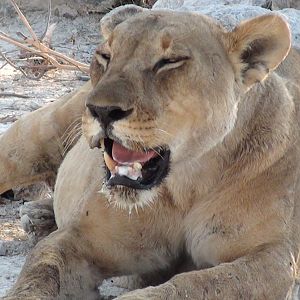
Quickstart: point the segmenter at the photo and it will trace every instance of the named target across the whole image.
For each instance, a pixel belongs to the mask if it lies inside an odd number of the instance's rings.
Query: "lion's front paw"
[[[24,230],[28,233],[34,233],[36,236],[41,237],[47,236],[50,233],[56,229],[56,225],[54,216],[53,207],[51,200],[47,201],[34,201],[25,203],[20,209],[21,224]]]
[[[129,293],[127,293],[115,299],[120,300],[153,300],[174,299],[179,299],[177,298],[176,297],[176,290],[175,286],[169,283],[165,283],[156,287],[150,287],[142,289],[139,289]]]

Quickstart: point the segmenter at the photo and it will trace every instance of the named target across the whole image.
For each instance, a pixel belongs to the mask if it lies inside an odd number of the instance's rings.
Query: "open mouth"
[[[153,149],[142,152],[133,151],[126,148],[112,139],[106,138],[104,140],[104,158],[107,174],[106,173],[107,185],[111,187],[118,185],[124,186],[135,189],[149,189],[161,183],[168,173],[169,169],[170,151],[167,149]]]

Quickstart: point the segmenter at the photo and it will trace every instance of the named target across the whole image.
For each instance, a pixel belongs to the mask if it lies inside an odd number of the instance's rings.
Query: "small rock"
[[[54,14],[57,16],[62,16],[68,19],[74,20],[78,15],[78,13],[76,9],[69,7],[71,6],[65,5],[58,5],[54,10]]]
[[[32,222],[28,216],[29,215],[22,215],[20,221],[21,221],[21,225],[24,231],[28,233],[32,232],[33,230],[33,226]]]
[[[300,9],[300,1],[298,0],[272,0],[272,8],[273,10],[277,10],[281,9],[288,8]]]
[[[7,253],[6,245],[5,245],[4,241],[0,241],[0,256],[5,256]]]
[[[123,294],[130,291],[128,289],[120,287],[115,285],[114,282],[109,279],[108,280],[104,280],[99,288],[99,292],[101,296],[101,299],[106,300],[110,300]]]

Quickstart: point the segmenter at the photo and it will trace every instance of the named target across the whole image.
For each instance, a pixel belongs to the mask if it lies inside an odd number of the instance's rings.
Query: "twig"
[[[51,48],[51,42],[52,36],[56,26],[56,23],[54,23],[50,25],[47,29],[47,31],[43,37],[42,42],[42,44],[47,46],[47,47]]]
[[[47,53],[43,52],[42,51],[33,49],[25,45],[20,41],[16,39],[12,38],[8,36],[4,33],[0,31],[0,39],[1,39],[29,52],[39,55],[46,59],[50,60],[50,61],[55,67],[67,70],[78,70],[84,73],[89,74],[89,67],[87,64],[81,63],[55,51],[44,46],[44,47],[48,49]],[[61,64],[59,63],[52,57],[48,54],[51,54],[63,60],[64,60],[73,66]]]
[[[38,41],[38,39],[36,35],[26,18],[19,8],[15,1],[16,0],[10,0],[12,4],[17,12],[20,18],[30,33],[32,37],[35,41]]]
[[[14,68],[19,71],[26,77],[33,80],[37,80],[41,78],[42,77],[33,77],[29,75],[21,68],[16,65],[5,55],[0,51],[0,57],[1,55],[3,59],[10,65]],[[43,74],[42,75],[43,77]]]
[[[23,44],[22,41],[20,41],[14,38],[10,37],[3,32],[0,31],[0,39],[1,39],[18,47],[30,53],[33,53],[41,56],[45,59],[49,59],[51,62],[52,63],[58,66],[59,65],[57,61],[53,58],[49,57],[46,53],[41,52],[40,50],[36,50],[29,47]],[[28,39],[29,40],[25,40],[25,42],[30,40]]]
[[[56,69],[56,67],[52,65],[45,65],[41,64],[43,65],[36,65],[26,66],[22,66],[23,69],[29,68],[27,69],[45,70],[46,71]]]
[[[77,67],[77,69],[85,73],[89,74],[89,65],[85,64],[86,63],[81,63],[71,58],[67,57],[67,56],[56,51],[51,49],[49,49],[48,53],[59,58],[64,60],[69,63]]]
[[[44,32],[41,37],[42,42],[43,41],[45,37],[48,32],[49,24],[50,26],[51,14],[52,6],[52,2],[53,1],[49,0],[48,5],[48,15],[46,27]]]
[[[25,95],[15,93],[0,93],[0,97],[14,97],[21,98],[25,98],[27,99],[31,97],[27,95]]]
[[[22,38],[24,39],[22,40],[26,40],[27,39],[27,35],[26,37],[22,32],[16,32],[16,35]]]
[[[28,56],[30,57],[20,58],[13,59],[16,61],[31,61],[37,60],[41,60],[45,59],[40,56]]]
[[[31,35],[29,38],[20,32],[16,33],[24,40],[20,40],[9,36],[5,33],[0,31],[0,40],[10,43],[21,49],[22,59],[24,58],[29,64],[25,66],[18,66],[10,59],[0,52],[1,56],[12,66],[23,73],[27,77],[33,79],[38,79],[42,77],[47,70],[57,68],[67,70],[80,71],[86,74],[89,74],[89,65],[77,61],[61,53],[51,49],[51,38],[56,24],[50,24],[51,14],[51,0],[49,0],[48,15],[46,29],[40,41],[26,18],[17,5],[15,0],[10,0],[21,20]],[[26,73],[23,69],[35,70],[36,74],[40,71],[38,75],[33,78]],[[33,59],[32,56],[36,56]]]
[[[5,62],[0,68],[0,70],[5,67],[8,63],[6,60]]]

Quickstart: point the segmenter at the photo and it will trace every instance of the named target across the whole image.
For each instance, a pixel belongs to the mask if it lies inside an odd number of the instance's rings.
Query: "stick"
[[[50,25],[51,13],[51,0],[49,0],[48,13],[48,17],[45,31],[42,37],[42,41],[39,40],[26,18],[17,5],[15,0],[10,0],[22,22],[28,30],[32,38],[27,38],[23,33],[19,32],[17,33],[24,41],[8,36],[6,33],[0,31],[0,40],[10,43],[20,48],[25,51],[24,57],[27,62],[31,60],[29,56],[35,55],[37,59],[41,58],[43,62],[39,65],[34,62],[31,65],[18,67],[12,60],[7,57],[0,51],[0,55],[5,59],[7,63],[23,73],[27,77],[33,79],[38,79],[42,77],[47,70],[55,68],[74,71],[78,70],[86,74],[89,74],[89,65],[77,61],[69,57],[50,48],[51,37],[55,27],[55,24]],[[24,72],[24,68],[41,70],[39,76],[33,78]]]
[[[42,46],[48,49],[48,53],[33,49],[25,45],[20,41],[16,39],[12,38],[8,36],[4,33],[0,31],[0,39],[12,44],[27,51],[41,56],[46,59],[50,60],[51,63],[58,68],[64,69],[67,70],[78,70],[83,72],[84,73],[89,74],[89,65],[82,63],[79,62],[66,56],[46,47],[42,45]],[[60,64],[52,57],[47,54],[51,54],[73,65],[73,66],[68,65]]]
[[[16,0],[10,0],[12,4],[17,12],[20,18],[30,33],[32,37],[35,41],[38,41],[38,39],[36,35],[26,18],[19,8],[15,1]]]
[[[14,68],[19,71],[25,76],[28,78],[36,80],[40,78],[36,78],[32,77],[27,75],[29,74],[25,74],[27,73],[19,67],[17,66],[7,57],[0,51],[0,57],[1,55],[3,59],[10,65]]]
[[[5,67],[8,63],[7,60],[0,68],[0,70]]]
[[[30,96],[26,95],[19,94],[15,93],[0,93],[0,97],[11,97],[26,98],[30,98]]]
[[[47,21],[46,28],[44,32],[41,37],[42,42],[43,41],[48,31],[48,29],[50,24],[51,16],[52,2],[53,1],[49,0],[48,5],[48,16]]]

